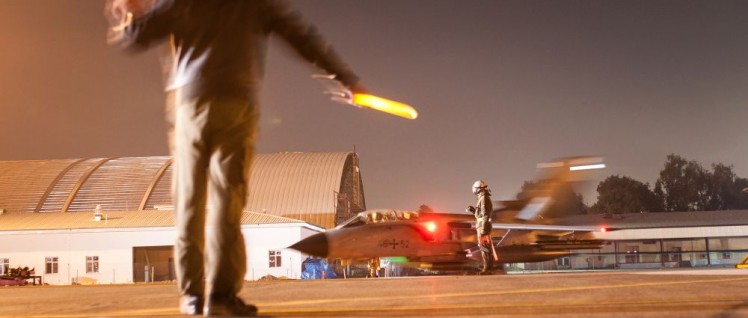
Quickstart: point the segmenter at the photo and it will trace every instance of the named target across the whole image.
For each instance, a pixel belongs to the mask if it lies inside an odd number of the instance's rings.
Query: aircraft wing
[[[547,231],[570,232],[596,232],[610,230],[607,228],[592,226],[575,226],[534,223],[492,222],[492,228],[496,230],[528,230]],[[422,213],[420,218],[427,220],[438,220],[445,221],[451,225],[457,225],[462,224],[466,226],[468,225],[473,226],[476,221],[474,216],[469,214],[453,213]]]
[[[507,223],[492,223],[493,229],[520,230],[531,230],[548,231],[571,232],[593,232],[606,231],[609,229],[604,228],[589,226],[567,226],[557,225],[535,224]]]

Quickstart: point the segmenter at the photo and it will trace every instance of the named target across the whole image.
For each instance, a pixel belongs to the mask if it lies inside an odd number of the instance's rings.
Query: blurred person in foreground
[[[356,76],[315,29],[294,10],[281,0],[108,0],[105,13],[112,25],[108,35],[108,43],[132,51],[141,51],[168,40],[170,52],[163,66],[168,69],[166,88],[167,94],[167,114],[171,125],[170,146],[174,160],[173,175],[173,192],[176,214],[177,241],[175,245],[176,268],[181,314],[252,316],[258,314],[255,306],[246,304],[238,297],[246,271],[245,245],[240,228],[242,211],[245,205],[249,173],[258,121],[258,96],[262,80],[268,35],[277,34],[307,61],[334,76],[348,94],[364,91]]]

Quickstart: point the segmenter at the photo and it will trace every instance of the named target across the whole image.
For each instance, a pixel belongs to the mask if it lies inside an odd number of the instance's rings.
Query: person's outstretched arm
[[[112,0],[107,3],[105,14],[110,20],[110,27],[107,38],[108,44],[120,47],[129,51],[139,52],[149,48],[156,44],[166,40],[173,29],[174,16],[179,10],[179,1],[169,0],[146,1],[142,0]]]

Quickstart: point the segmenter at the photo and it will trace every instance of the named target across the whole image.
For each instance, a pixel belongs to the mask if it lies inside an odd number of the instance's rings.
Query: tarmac
[[[512,317],[748,317],[748,270],[730,269],[538,273],[480,276],[441,276],[359,279],[336,279],[311,281],[291,280],[247,281],[239,296],[259,307],[259,315],[267,317],[473,317],[477,316]],[[174,283],[153,283],[147,284],[75,286],[10,286],[0,288],[0,317],[181,317],[177,310],[177,293]]]

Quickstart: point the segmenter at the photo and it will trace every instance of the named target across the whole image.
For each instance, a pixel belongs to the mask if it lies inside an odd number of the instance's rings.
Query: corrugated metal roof
[[[345,164],[352,153],[342,152],[340,153],[282,153],[267,155],[257,155],[253,164],[250,179],[250,188],[247,209],[251,211],[266,212],[276,214],[284,213],[305,214],[335,213],[335,192],[339,192]]]
[[[40,200],[45,194],[56,179],[66,168],[78,160],[30,160],[28,161],[8,161],[0,162],[0,208],[10,212],[34,212]]]
[[[127,158],[114,158],[102,163],[89,177],[78,190],[67,211],[72,212],[92,211],[99,203],[105,210],[122,211],[137,210],[156,174],[168,161],[168,157],[131,157]],[[116,197],[118,200],[100,200],[107,197]]]
[[[0,162],[0,209],[5,209],[7,213],[28,212],[91,212],[97,204],[106,210],[121,211],[139,209],[142,203],[145,210],[152,210],[161,205],[172,205],[170,194],[171,174],[170,156],[154,157],[136,157],[56,160],[16,161]],[[251,171],[247,210],[278,215],[292,214],[297,215],[335,214],[336,192],[340,192],[345,165],[354,153],[340,152],[336,153],[281,153],[256,155]]]
[[[46,197],[38,198],[40,207],[37,212],[60,212],[70,197],[71,193],[85,173],[94,167],[99,163],[107,159],[101,158],[89,159],[74,160],[65,170],[61,172],[56,182],[50,184],[51,189]],[[1,206],[3,201],[0,201]],[[29,179],[27,175],[26,179]]]
[[[47,230],[74,229],[86,229],[161,227],[173,227],[175,224],[174,211],[128,211],[126,212],[105,212],[107,220],[95,221],[93,213],[7,213],[0,216],[0,231]],[[244,212],[241,219],[242,224],[269,224],[292,223],[307,223],[300,220],[266,214],[250,212]]]

